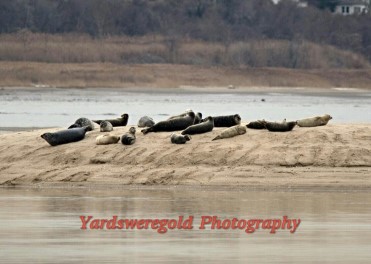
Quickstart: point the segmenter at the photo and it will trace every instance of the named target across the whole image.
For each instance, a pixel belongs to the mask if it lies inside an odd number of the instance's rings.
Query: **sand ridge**
[[[215,141],[211,140],[224,128],[216,128],[210,133],[192,136],[192,140],[183,145],[170,144],[170,133],[166,132],[143,134],[138,132],[136,144],[127,147],[120,143],[111,145],[95,145],[95,138],[102,134],[98,129],[87,133],[85,139],[79,142],[52,147],[39,136],[45,132],[57,131],[62,128],[38,130],[12,133],[0,135],[0,185],[38,185],[58,183],[139,185],[174,185],[239,186],[271,188],[306,188],[371,189],[371,124],[331,124],[322,127],[308,128],[295,127],[292,132],[278,133],[248,129],[246,134],[232,138]],[[120,136],[128,131],[130,127],[116,127],[111,134]]]

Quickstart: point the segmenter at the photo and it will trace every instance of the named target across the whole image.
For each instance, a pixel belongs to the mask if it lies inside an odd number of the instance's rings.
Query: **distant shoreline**
[[[0,61],[0,87],[31,87],[39,89],[58,87],[59,88],[97,88],[154,89],[184,89],[194,92],[201,88],[205,91],[232,91],[237,92],[243,89],[277,89],[300,89],[317,88],[319,92],[324,89],[332,89],[345,90],[350,88],[371,90],[371,69],[326,69],[304,70],[281,68],[265,68],[206,66],[175,64],[125,64],[103,63],[49,63],[22,61]]]

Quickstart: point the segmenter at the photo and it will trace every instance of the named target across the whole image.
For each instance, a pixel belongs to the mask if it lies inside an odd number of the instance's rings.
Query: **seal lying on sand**
[[[201,123],[202,117],[202,113],[198,112],[195,116],[195,119],[194,124],[198,124]]]
[[[120,137],[108,134],[104,134],[106,135],[99,135],[96,139],[96,145],[101,145],[116,144],[120,139]]]
[[[235,115],[223,116],[217,116],[213,117],[214,123],[214,127],[229,127],[237,125],[241,123],[241,119],[240,115],[236,114]],[[208,119],[203,119],[202,122],[204,122]]]
[[[266,124],[265,125],[268,130],[272,132],[285,132],[290,131],[295,127],[296,123],[296,121],[288,122],[286,122],[286,118],[284,121],[280,123],[278,122],[266,122]]]
[[[48,142],[51,146],[55,146],[68,143],[80,141],[80,140],[84,139],[85,135],[87,131],[91,131],[91,128],[88,126],[83,127],[73,128],[56,132],[52,133],[45,133],[41,135],[41,139],[42,138]]]
[[[189,135],[180,135],[173,133],[171,136],[171,143],[176,144],[184,144],[191,139],[191,136]]]
[[[214,127],[214,122],[212,117],[210,116],[206,118],[207,121],[198,124],[192,125],[190,126],[180,133],[183,135],[189,134],[190,135],[206,133],[212,131]]]
[[[166,120],[170,120],[175,118],[184,117],[188,115],[188,113],[193,112],[193,110],[189,109],[187,109],[184,113],[177,115],[171,116]]]
[[[180,117],[184,117],[188,115],[188,113],[193,112],[191,109],[187,109],[185,112],[179,115],[169,117],[168,120],[169,120]],[[194,124],[199,124],[202,120],[202,113],[199,112],[195,114],[195,117]]]
[[[266,129],[265,125],[266,123],[266,121],[264,120],[256,120],[258,121],[253,121],[246,125],[247,128],[254,129]]]
[[[125,134],[121,137],[121,143],[125,145],[130,145],[134,144],[136,140],[136,136],[135,135],[136,131],[135,127],[131,127],[129,130],[129,132]]]
[[[111,123],[113,127],[124,126],[126,126],[128,122],[129,115],[125,113],[126,114],[122,114],[120,118],[113,119],[99,120],[94,120],[92,121],[99,124],[103,121],[107,121]]]
[[[244,134],[246,133],[246,127],[241,125],[237,125],[228,128],[222,131],[218,136],[213,139],[213,141],[215,140],[229,138]]]
[[[147,116],[144,116],[140,118],[137,125],[139,127],[152,127],[155,123],[152,118]]]
[[[113,128],[112,124],[108,121],[105,121],[105,120],[101,122],[100,125],[100,131],[103,132],[110,132],[114,129]]]
[[[95,127],[93,122],[90,119],[82,117],[82,118],[77,119],[75,122],[75,123],[68,127],[68,129],[81,127],[85,127],[87,126],[91,128],[91,130],[94,130]]]
[[[301,127],[310,127],[323,126],[327,124],[332,118],[330,115],[327,114],[323,116],[317,116],[315,117],[298,120],[297,121],[297,125]]]
[[[162,121],[159,122],[152,126],[152,127],[141,130],[142,134],[146,134],[150,132],[170,132],[174,131],[183,130],[187,128],[189,126],[193,125],[195,117],[195,116],[194,112],[190,112],[184,117],[179,117]]]

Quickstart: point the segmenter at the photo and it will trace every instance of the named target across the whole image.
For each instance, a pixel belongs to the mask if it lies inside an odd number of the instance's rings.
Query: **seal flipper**
[[[153,126],[151,127],[147,128],[141,130],[141,131],[144,135],[148,133],[153,131],[152,127],[153,128]]]
[[[221,137],[219,135],[213,139],[212,140],[212,141],[221,139]]]

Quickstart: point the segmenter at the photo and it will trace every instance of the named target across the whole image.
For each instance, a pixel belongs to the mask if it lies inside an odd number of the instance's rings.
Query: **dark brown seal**
[[[189,134],[190,135],[206,133],[212,131],[214,127],[214,122],[212,117],[210,116],[206,118],[207,121],[198,124],[192,125],[190,126],[180,133],[183,135]]]
[[[241,123],[241,118],[239,114],[234,114],[236,115],[220,116],[215,116],[213,117],[214,123],[214,127],[229,127],[237,125]],[[201,121],[203,122],[207,121],[207,119],[206,118]]]
[[[99,124],[103,121],[107,121],[111,123],[113,127],[126,126],[128,122],[129,115],[125,113],[126,114],[122,114],[121,117],[114,119],[98,120],[94,120],[92,121]]]
[[[91,128],[88,126],[86,126],[81,128],[82,127],[73,128],[52,133],[45,133],[41,135],[41,139],[42,138],[48,142],[51,146],[55,146],[79,141],[83,139],[84,139],[85,135],[87,131],[91,131]]]
[[[250,123],[246,125],[247,128],[254,129],[266,129],[265,125],[266,123],[266,121],[264,120],[259,120],[255,121],[249,122]]]
[[[281,123],[277,122],[266,122],[266,125],[265,125],[268,130],[272,132],[286,132],[291,131],[296,125],[296,121],[286,122],[285,121]]]
[[[193,125],[195,117],[195,116],[194,112],[190,112],[186,115],[188,116],[174,118],[163,121],[161,121],[152,126],[152,127],[141,130],[142,134],[146,134],[150,132],[170,132],[174,131],[183,130],[187,128],[189,126]]]

